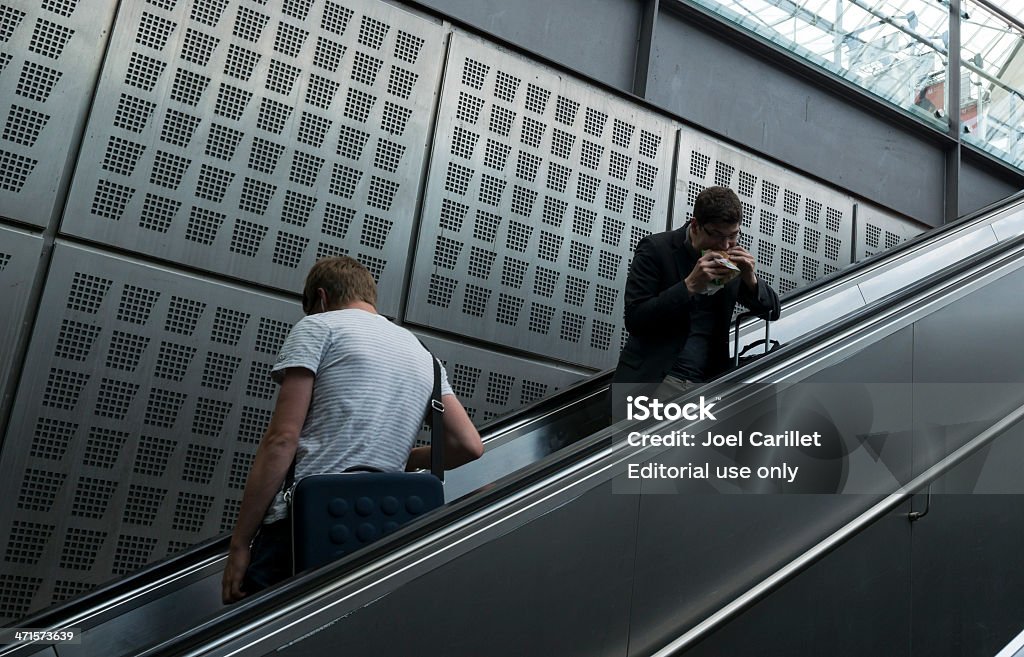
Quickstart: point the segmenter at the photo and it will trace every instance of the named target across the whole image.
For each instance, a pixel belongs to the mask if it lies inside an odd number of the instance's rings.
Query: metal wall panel
[[[0,99],[0,187],[0,215],[41,227],[48,226],[59,198],[57,194],[73,153],[71,149],[82,129],[106,44],[110,24],[117,4],[116,0],[3,0],[0,4]]]
[[[632,251],[642,237],[665,227],[670,193],[673,125],[663,118],[483,42],[461,34],[452,35],[411,288],[407,320],[593,368],[612,367],[623,339],[621,296]]]
[[[558,62],[608,85],[628,91],[633,88],[638,35],[641,23],[642,3],[631,0],[518,0],[513,4],[505,0],[421,0],[422,4],[433,7],[456,20],[475,26],[549,60]]]
[[[347,253],[363,261],[379,280],[383,312],[394,315],[398,310],[444,46],[443,28],[383,3],[292,0],[270,4],[226,1],[210,3],[126,2],[119,17],[62,228],[67,233],[291,291],[300,289],[306,272],[318,257]]]
[[[966,161],[962,158],[960,163],[958,187],[957,192],[960,217],[974,212],[1020,191],[1022,185],[1008,176],[1001,176],[990,169],[972,161]]]
[[[0,575],[6,594],[0,601],[0,617],[20,617],[30,610],[61,600],[232,528],[252,457],[270,416],[276,387],[268,375],[282,341],[301,313],[297,303],[63,243],[58,243],[11,421],[0,466],[7,476],[0,485],[0,535],[5,537]]]
[[[680,134],[673,222],[673,227],[680,227],[691,215],[696,196],[705,188],[714,185],[728,186],[737,192],[744,208],[740,244],[754,255],[758,264],[758,273],[781,295],[831,273],[850,262],[853,227],[853,199],[799,175],[691,130],[683,129]]]
[[[528,360],[512,355],[461,344],[455,341],[427,335],[419,335],[420,339],[444,365],[453,390],[476,425],[481,424],[534,402],[584,378],[587,374],[567,368]]]
[[[897,216],[872,205],[858,202],[854,239],[854,259],[858,261],[874,254],[891,248],[927,230],[920,224]]]

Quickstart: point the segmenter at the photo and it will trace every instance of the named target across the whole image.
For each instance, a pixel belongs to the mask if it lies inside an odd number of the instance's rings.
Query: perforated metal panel
[[[857,207],[857,218],[854,245],[855,259],[860,260],[893,247],[923,232],[928,228],[910,220],[905,219],[865,203],[859,203]]]
[[[685,128],[680,134],[673,227],[681,226],[691,215],[696,196],[705,188],[714,185],[728,186],[737,192],[743,207],[742,232],[739,243],[756,257],[759,275],[781,295],[831,273],[850,263],[853,239],[853,199],[783,168],[764,161],[691,130]]]
[[[461,34],[453,34],[445,75],[407,320],[595,368],[612,367],[623,339],[621,296],[632,251],[641,238],[666,226],[670,188],[673,129],[671,122],[515,55]]]
[[[282,342],[301,311],[296,303],[62,243],[58,243],[0,464],[6,474],[0,486],[0,534],[4,539],[0,578],[26,583],[17,596],[9,592],[0,607],[0,617],[15,617],[137,568],[232,527],[250,462],[269,419],[276,390],[268,374]]]
[[[421,340],[433,354],[443,362],[453,390],[476,425],[507,414],[549,395],[589,375],[563,367],[545,364],[462,344],[433,336],[419,335]],[[429,433],[422,432],[419,439],[420,444],[429,444]]]
[[[0,7],[0,189],[0,215],[38,226],[47,226],[58,200],[57,191],[71,155],[69,150],[82,130],[117,0],[1,0]]]
[[[99,89],[62,231],[287,290],[299,290],[310,266],[320,257],[347,253],[365,263],[379,281],[382,313],[397,313],[444,46],[443,28],[383,3],[289,0],[280,3],[151,1],[124,3]]]
[[[0,325],[0,399],[6,398],[6,394],[12,394],[17,382],[12,379],[12,366],[17,354],[16,346],[24,326],[26,306],[37,269],[43,244],[41,236],[11,228],[0,226],[0,305],[4,310],[4,320]]]

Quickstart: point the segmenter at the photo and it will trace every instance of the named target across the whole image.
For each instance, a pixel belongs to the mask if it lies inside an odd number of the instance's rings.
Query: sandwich
[[[721,278],[713,280],[712,284],[719,286],[723,286],[740,274],[740,269],[729,257],[726,253],[719,251],[707,251],[713,255],[716,263],[721,265],[730,270],[728,274]]]

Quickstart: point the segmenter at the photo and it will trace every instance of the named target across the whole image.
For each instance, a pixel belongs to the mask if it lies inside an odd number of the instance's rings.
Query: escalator
[[[612,495],[612,464],[623,457],[611,447],[604,420],[609,373],[605,372],[484,428],[488,451],[483,459],[452,473],[445,492],[452,502],[443,510],[358,554],[223,611],[217,601],[226,539],[217,539],[74,601],[18,623],[30,627],[79,627],[85,631],[81,644],[45,648],[48,654],[135,654],[152,645],[151,654],[180,654],[193,649],[203,654],[288,652],[301,655],[328,646],[352,654],[401,654],[430,639],[451,641],[444,654],[644,654],[691,619],[700,618],[790,554],[862,507],[862,495],[783,498],[776,496],[731,496],[700,498],[715,503],[693,508],[690,496]],[[880,352],[874,337],[879,323],[909,321],[893,311],[907,311],[955,276],[967,277],[1016,253],[1024,226],[1024,205],[1017,199],[918,238],[788,297],[773,333],[791,346],[700,391],[740,402],[749,392],[740,379],[784,381],[805,376],[811,362],[835,360],[844,339],[862,352]],[[678,591],[659,590],[657,572],[681,560],[707,563],[687,586],[706,593],[679,606]],[[753,562],[722,580],[721,569],[736,558],[722,544],[745,533],[776,536]],[[641,531],[682,511],[697,538],[681,547],[667,540],[640,547]],[[465,627],[467,606],[495,611],[472,627]],[[0,655],[37,654],[39,647],[7,647]],[[383,623],[389,627],[389,642],[372,643]],[[511,628],[531,628],[528,640]],[[893,356],[884,352],[881,361],[891,366]]]

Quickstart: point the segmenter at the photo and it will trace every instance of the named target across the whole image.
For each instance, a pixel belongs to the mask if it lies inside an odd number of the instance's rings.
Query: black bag
[[[738,368],[764,357],[782,346],[779,341],[770,339],[770,323],[768,319],[768,313],[745,312],[738,315],[735,320],[734,329],[733,368]],[[744,346],[743,350],[739,350],[740,326],[742,321],[751,317],[759,317],[765,321],[765,337]],[[763,345],[763,352],[746,355],[749,351]]]
[[[304,477],[291,488],[294,477],[294,461],[286,482],[292,530],[293,573],[315,568],[345,555],[397,530],[402,524],[444,504],[443,481],[443,408],[440,391],[440,365],[434,357],[434,384],[428,415],[431,432],[431,473],[383,472],[367,466],[356,466],[341,473],[320,474]]]

